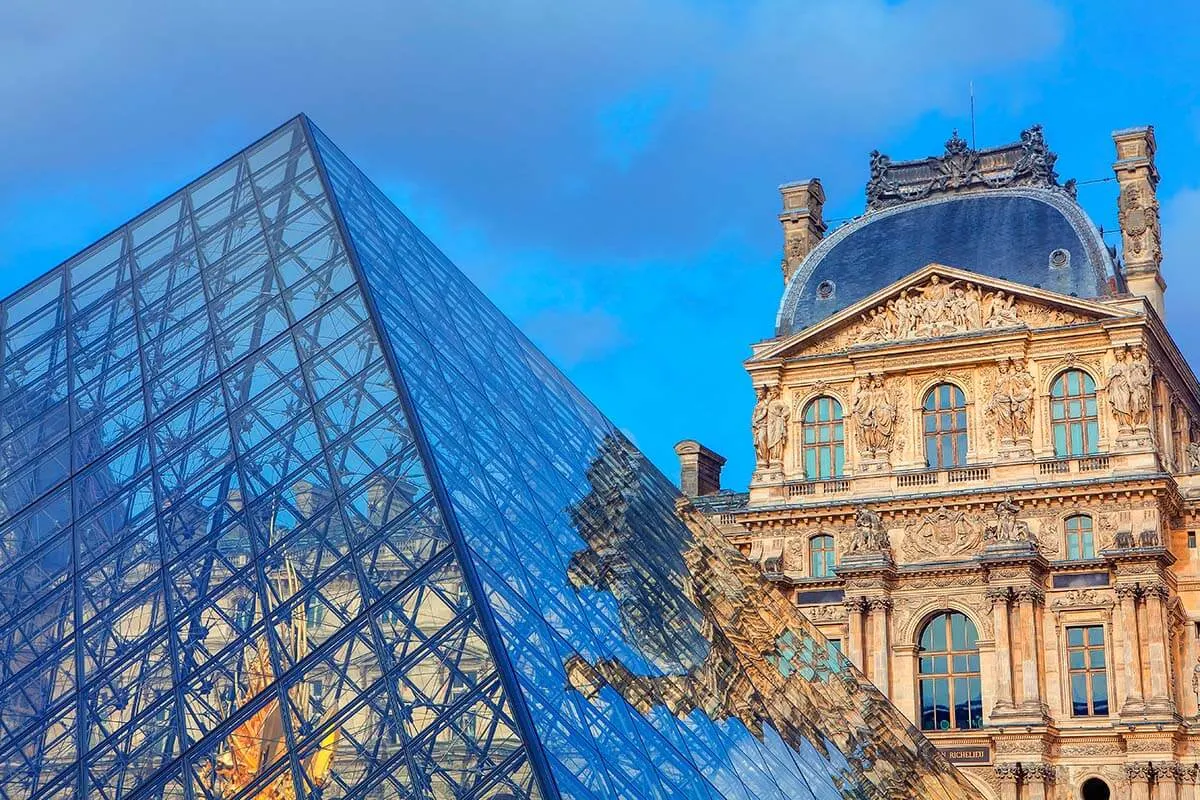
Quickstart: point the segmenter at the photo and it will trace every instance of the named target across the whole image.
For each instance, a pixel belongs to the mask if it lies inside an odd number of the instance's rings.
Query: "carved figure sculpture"
[[[1021,508],[1009,498],[996,504],[995,508],[996,518],[985,525],[984,539],[994,543],[1023,543],[1036,544],[1036,540],[1027,522],[1017,519]]]
[[[860,506],[856,509],[855,530],[849,548],[849,552],[869,552],[885,550],[890,547],[890,542],[881,517],[878,513],[865,506]]]
[[[768,394],[768,387],[760,386],[757,390],[757,401],[752,414],[752,437],[758,468],[766,467],[769,461],[768,430],[768,412],[770,400]]]
[[[1030,438],[1031,432],[1031,422],[1030,417],[1034,400],[1035,382],[1025,365],[1010,359],[998,363],[998,374],[991,401],[987,409],[995,418],[1001,440],[1011,441]]]
[[[1130,410],[1133,428],[1148,428],[1151,410],[1153,377],[1152,369],[1143,349],[1139,345],[1132,348],[1127,374],[1130,396]]]
[[[864,383],[857,386],[852,412],[856,425],[860,452],[867,458],[886,457],[891,450],[897,413],[897,407],[888,396],[882,378],[877,375],[868,375]]]
[[[787,404],[781,399],[779,386],[775,386],[768,392],[767,420],[766,424],[767,432],[767,448],[768,464],[773,467],[782,466],[784,448],[787,440],[790,415],[790,410]]]
[[[1117,549],[1132,549],[1135,545],[1133,534],[1131,530],[1119,530],[1114,537],[1114,547]]]
[[[1108,393],[1109,404],[1121,430],[1126,433],[1133,429],[1133,401],[1128,364],[1124,350],[1115,350],[1114,355],[1114,363],[1109,370],[1106,388]]]
[[[925,285],[901,291],[899,295],[861,316],[862,326],[858,342],[865,344],[969,332],[986,328],[992,329],[1020,325],[1013,297],[1001,291],[985,296],[978,287],[970,283],[960,286],[958,281],[947,282],[934,273]]]
[[[1189,473],[1193,473],[1200,472],[1200,442],[1193,441],[1188,443],[1186,447],[1187,467]]]
[[[1160,546],[1160,540],[1158,532],[1156,528],[1147,528],[1142,530],[1139,537],[1138,546],[1145,548],[1151,548]]]
[[[1014,306],[1014,298],[999,290],[989,296],[986,303],[986,311],[984,323],[984,327],[991,329],[1018,326],[1020,322]]]

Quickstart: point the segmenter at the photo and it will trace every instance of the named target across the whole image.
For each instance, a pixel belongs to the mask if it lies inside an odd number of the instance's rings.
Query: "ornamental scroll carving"
[[[855,381],[853,406],[851,412],[854,420],[860,454],[866,459],[886,459],[892,450],[898,413],[897,404],[886,389],[882,377],[878,375],[867,375],[864,379]]]
[[[1074,197],[1074,180],[1059,188],[1055,164],[1057,156],[1048,148],[1041,125],[1035,125],[1021,132],[1020,141],[999,147],[975,150],[955,131],[946,142],[943,155],[911,161],[894,162],[886,155],[874,150],[870,155],[870,174],[866,189],[868,210],[874,210],[977,187],[995,188],[1032,186],[1041,187],[1057,187]]]
[[[1128,260],[1139,260],[1144,257],[1157,261],[1161,259],[1161,237],[1159,219],[1159,204],[1153,192],[1145,190],[1137,184],[1130,184],[1125,187],[1119,199],[1119,225],[1124,234],[1126,252]]]
[[[909,561],[942,560],[971,554],[980,547],[983,537],[983,532],[979,524],[962,511],[948,509],[943,506],[905,527],[903,553]]]

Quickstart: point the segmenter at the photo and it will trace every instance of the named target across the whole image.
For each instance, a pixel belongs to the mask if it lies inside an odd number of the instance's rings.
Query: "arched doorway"
[[[1099,778],[1094,777],[1084,781],[1080,789],[1080,796],[1081,800],[1110,800],[1111,794],[1110,788],[1105,781]]]

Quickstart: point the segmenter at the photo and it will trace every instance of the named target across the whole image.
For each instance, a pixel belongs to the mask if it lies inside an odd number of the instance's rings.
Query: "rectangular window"
[[[1196,548],[1196,531],[1189,531],[1187,534],[1187,546],[1190,548]]]
[[[1103,627],[1099,625],[1066,628],[1067,646],[1068,678],[1071,697],[1072,716],[1107,716],[1109,712],[1106,662]]]

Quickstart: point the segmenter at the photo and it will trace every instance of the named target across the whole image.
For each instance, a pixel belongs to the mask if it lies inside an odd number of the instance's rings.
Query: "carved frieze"
[[[857,345],[878,344],[1016,327],[1049,328],[1092,321],[1092,317],[1064,309],[1052,307],[1017,297],[1001,289],[988,290],[974,282],[933,274],[921,285],[906,287],[863,314],[855,321],[804,346],[803,353],[814,355],[841,352]]]

